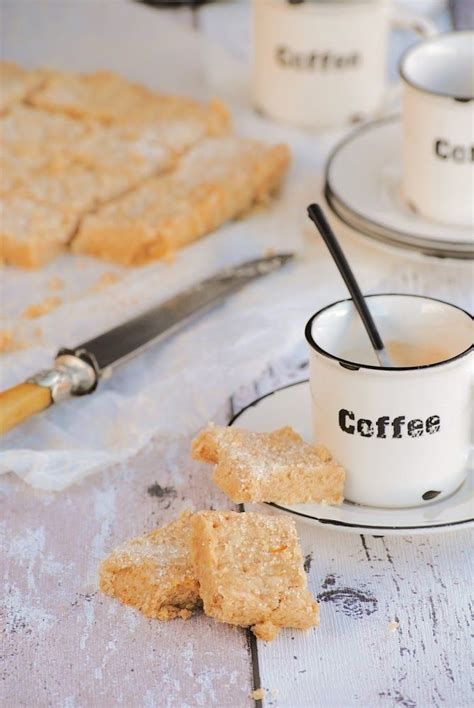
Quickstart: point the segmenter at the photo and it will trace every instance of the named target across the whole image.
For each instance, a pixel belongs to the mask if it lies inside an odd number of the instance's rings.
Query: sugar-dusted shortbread
[[[47,163],[45,159],[40,155],[14,155],[2,146],[0,148],[0,195],[4,195],[20,189],[26,185],[35,173],[45,167]]]
[[[59,113],[51,113],[31,107],[27,105],[18,104],[11,111],[0,119],[0,144],[2,153],[6,150],[14,157],[42,158],[44,162],[51,158],[64,157],[74,145],[92,130],[91,126]]]
[[[200,603],[198,585],[191,562],[190,549],[192,512],[184,512],[178,519],[163,527],[142,536],[130,539],[116,549],[101,563],[99,571],[99,583],[101,591],[128,605],[135,607],[148,617],[165,620],[177,617],[187,618]]]
[[[14,193],[8,193],[0,199],[0,262],[17,265],[28,268],[35,268],[44,265],[66,247],[77,225],[77,217],[74,213],[37,203],[25,196]]]
[[[99,71],[88,74],[80,74],[64,72],[50,72],[43,86],[30,99],[30,104],[48,111],[58,111],[68,114],[74,118],[96,120],[108,123],[133,115],[137,108],[151,98],[152,94],[143,86],[133,83],[118,75],[108,71]]]
[[[234,502],[315,503],[339,504],[343,501],[345,470],[333,460],[328,450],[322,446],[313,447],[307,443],[289,426],[270,433],[257,433],[234,427],[220,427],[211,423],[193,440],[192,455],[194,459],[215,465],[213,480]]]
[[[294,522],[289,518],[247,513],[209,511],[196,513],[192,520],[192,557],[205,613],[221,621],[240,626],[251,626],[254,633],[262,639],[272,640],[282,627],[309,628],[319,624],[319,607],[307,588],[307,581],[303,566],[303,558]]]
[[[230,120],[228,111],[220,101],[213,101],[207,106],[189,98],[153,92],[141,85],[132,82],[114,73],[106,71],[99,71],[91,74],[50,73],[43,87],[35,93],[31,100],[32,105],[48,110],[66,113],[75,118],[89,121],[93,120],[108,124],[124,123],[128,125],[155,125],[159,123],[169,123],[184,120],[200,123],[204,128],[204,134],[215,135],[228,130]]]
[[[127,265],[141,264],[163,256],[205,235],[225,222],[247,212],[253,204],[265,201],[280,184],[289,163],[289,151],[285,145],[269,146],[260,142],[235,136],[204,140],[186,154],[172,173],[151,179],[131,193],[85,218],[72,245],[73,251],[106,259]]]
[[[21,188],[21,192],[36,202],[78,214],[82,215],[111,200],[121,195],[128,190],[133,182],[133,178],[121,171],[99,172],[72,161],[62,160],[57,163],[53,162],[35,171]]]
[[[175,164],[174,152],[161,141],[155,130],[147,130],[139,131],[121,127],[96,125],[92,128],[81,138],[68,148],[68,156],[79,164],[101,174],[108,174],[119,175],[127,181],[129,188],[137,186],[141,181],[170,169]]]
[[[128,118],[126,127],[130,130],[139,130],[146,133],[154,134],[159,141],[178,154],[182,152],[206,137],[221,137],[229,132],[231,125],[231,117],[226,105],[218,99],[212,99],[206,104],[184,96],[165,94],[154,94],[153,99],[144,105],[138,114]]]
[[[28,97],[44,83],[46,76],[45,72],[40,70],[28,71],[13,63],[7,62],[0,62],[0,114],[7,112],[13,106]]]

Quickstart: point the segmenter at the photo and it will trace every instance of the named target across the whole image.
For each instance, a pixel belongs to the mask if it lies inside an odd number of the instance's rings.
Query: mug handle
[[[420,16],[407,9],[396,8],[391,17],[390,22],[392,29],[396,29],[415,32],[421,39],[426,39],[436,36],[439,32],[435,24],[430,20]],[[395,103],[401,97],[401,83],[398,81],[392,84],[387,90],[381,105],[374,117],[377,119],[385,116],[388,110],[392,109]]]

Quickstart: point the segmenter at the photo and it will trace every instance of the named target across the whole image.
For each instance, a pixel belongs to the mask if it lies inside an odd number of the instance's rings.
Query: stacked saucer
[[[335,147],[327,163],[325,178],[325,195],[329,206],[339,219],[362,234],[382,242],[414,250],[427,255],[463,259],[474,259],[474,228],[447,225],[433,222],[414,212],[402,200],[400,187],[401,181],[402,131],[400,117],[391,117],[365,125],[351,134]]]

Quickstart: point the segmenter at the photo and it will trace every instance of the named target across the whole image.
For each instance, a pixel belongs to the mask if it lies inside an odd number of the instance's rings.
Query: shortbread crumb
[[[265,695],[265,689],[261,688],[260,688],[253,691],[249,694],[249,697],[254,700],[260,700],[264,699]]]
[[[88,289],[88,293],[98,293],[103,291],[110,286],[119,282],[121,278],[117,273],[111,272],[103,272],[99,278]]]
[[[270,433],[257,433],[233,427],[221,427],[210,424],[194,440],[192,446],[192,458],[215,465],[213,480],[234,502],[317,503],[340,504],[342,500],[345,477],[344,469],[333,460],[328,450],[322,446],[314,447],[308,444],[289,426]]]
[[[191,526],[192,512],[186,511],[176,520],[143,536],[130,539],[117,548],[101,563],[99,571],[99,587],[102,592],[138,609],[147,617],[166,620],[178,617],[186,620],[200,604],[198,583],[192,568],[190,552]]]
[[[48,281],[47,285],[49,290],[55,291],[63,289],[65,286],[65,281],[59,276],[52,276]]]
[[[395,632],[399,627],[400,626],[398,621],[394,620],[388,623],[388,630],[391,632]]]
[[[46,298],[39,303],[29,305],[22,313],[22,318],[27,319],[36,319],[45,315],[49,313],[55,309],[60,305],[62,301],[59,297],[55,296],[51,296]]]
[[[209,511],[196,513],[192,520],[192,557],[205,612],[220,621],[243,626],[251,626],[255,634],[266,640],[272,640],[282,627],[308,628],[319,624],[319,607],[307,589],[307,581],[303,566],[303,558],[293,519],[250,513],[222,512]]]
[[[4,330],[0,330],[0,353],[9,353],[20,350],[26,348],[26,344],[15,336],[11,330],[7,329],[2,329]]]

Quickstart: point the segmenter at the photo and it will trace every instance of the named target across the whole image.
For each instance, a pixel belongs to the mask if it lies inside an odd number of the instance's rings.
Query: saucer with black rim
[[[470,470],[465,481],[457,491],[439,501],[432,501],[427,505],[403,509],[371,507],[344,501],[341,506],[335,506],[316,504],[268,504],[275,509],[293,516],[296,520],[351,533],[375,535],[410,535],[452,531],[474,526],[473,512],[474,508],[473,481],[474,471]],[[231,420],[230,425],[235,425],[256,432],[266,432],[290,425],[307,441],[311,440],[310,393],[308,380],[276,390],[252,402]]]
[[[401,197],[401,179],[402,131],[401,118],[397,116],[369,123],[353,132],[335,147],[328,160],[325,173],[325,198],[332,212],[347,225],[364,235],[381,242],[417,251],[426,255],[464,259],[474,259],[474,227],[461,227],[432,222],[411,210]]]

